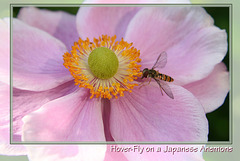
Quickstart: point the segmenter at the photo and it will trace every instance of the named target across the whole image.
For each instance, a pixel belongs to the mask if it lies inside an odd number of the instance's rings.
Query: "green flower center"
[[[98,47],[91,52],[88,58],[88,64],[90,69],[94,76],[100,79],[108,79],[114,76],[117,72],[119,64],[118,58],[117,57],[113,51],[105,47]]]

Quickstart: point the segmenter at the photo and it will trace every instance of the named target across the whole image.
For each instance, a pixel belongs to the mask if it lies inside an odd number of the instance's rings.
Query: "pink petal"
[[[24,147],[21,145],[10,145],[10,119],[9,121],[10,115],[10,89],[9,85],[0,82],[0,112],[0,135],[0,155],[25,155],[26,153],[25,147]]]
[[[68,82],[63,84],[55,88],[49,90],[43,91],[29,91],[13,88],[13,97],[12,102],[13,116],[12,114],[13,122],[13,134],[17,137],[13,137],[13,141],[16,142],[21,141],[22,129],[23,121],[22,123],[22,118],[32,112],[38,109],[43,105],[48,102],[53,100],[71,93],[75,91],[78,87],[74,85],[74,81],[70,81]]]
[[[31,113],[23,118],[24,125],[23,126],[23,141],[55,141],[59,142],[86,141],[105,141],[104,131],[103,127],[101,111],[101,104],[100,100],[96,99],[89,99],[89,91],[82,88],[81,90],[60,98],[52,101],[44,105],[39,109],[35,112]]]
[[[105,155],[106,147],[105,145],[50,145],[42,146],[44,145],[39,145],[37,146],[27,146],[29,160],[36,161],[97,161],[101,161],[103,160]]]
[[[189,92],[180,86],[170,85],[172,91],[174,96],[174,99],[169,98],[165,93],[162,97],[159,87],[154,82],[153,85],[144,86],[141,88],[136,89],[130,94],[125,92],[125,96],[111,101],[110,130],[115,141],[140,142],[146,142],[185,141],[194,142],[207,141],[208,129],[208,123],[203,108],[198,100]]]
[[[78,41],[79,36],[76,27],[76,20],[75,16],[72,15],[65,12],[59,11],[54,12],[43,9],[40,9],[32,7],[27,7],[29,8],[22,8],[19,13],[18,16],[19,19],[30,25],[45,31],[52,35],[63,42],[67,47],[69,51],[70,49],[71,51],[71,46],[73,46],[74,41]]]
[[[7,18],[3,19],[0,19],[0,36],[1,34],[0,41],[0,75],[0,81],[5,83],[8,84],[10,83],[9,78],[10,72],[9,74],[10,68],[10,49],[9,41],[10,37],[9,28],[10,30],[9,23],[9,19]]]
[[[113,144],[111,145],[107,145],[107,148],[105,156],[104,161],[129,161],[125,156],[123,152],[119,151],[116,150],[120,148],[118,147],[121,147],[121,145],[119,146]],[[113,150],[115,147],[116,151]]]
[[[69,72],[63,65],[63,59],[62,55],[66,52],[66,46],[58,40],[52,37],[46,33],[36,28],[27,25],[17,19],[13,19],[13,55],[13,86],[21,89],[30,90],[34,90],[38,91],[53,88],[71,79],[73,79]]]
[[[112,137],[109,124],[110,114],[111,107],[110,100],[106,99],[102,99],[102,106],[103,110],[102,108],[103,113],[102,116],[103,116],[103,120],[104,130],[106,141],[114,141],[114,139]]]
[[[9,139],[10,134],[10,130],[9,123],[6,127],[2,127],[2,125],[0,125],[0,155],[8,155],[12,156],[25,155],[27,154],[26,150],[24,146],[25,145],[16,145],[10,144],[10,137]]]
[[[0,142],[0,155],[25,155],[26,153],[25,147],[21,145],[10,145],[10,122],[9,117],[10,119],[10,112],[9,114],[10,108],[10,95],[9,78],[10,72],[9,74],[10,69],[9,60],[10,55],[9,40],[9,18],[4,18],[6,19],[0,19],[0,36],[1,34],[0,43],[0,73],[0,112]]]
[[[109,36],[111,36],[116,35],[119,41],[122,37],[123,37],[126,31],[126,29],[129,23],[133,16],[137,13],[140,8],[138,7],[81,7],[77,15],[77,29],[82,39],[90,38],[90,40],[93,40],[93,37],[98,38],[99,36],[107,34]]]
[[[142,64],[142,68],[146,67],[151,68],[161,52],[166,51],[168,55],[167,64],[165,68],[160,71],[171,76],[172,76],[177,84],[184,84],[199,80],[207,76],[211,72],[215,65],[222,61],[227,51],[227,36],[225,31],[213,26],[213,20],[206,12],[203,8],[197,7],[159,7],[151,8],[147,7],[139,11],[130,23],[126,33],[126,40],[133,43],[134,46],[141,51]]]
[[[215,66],[215,67],[213,71],[205,78],[199,81],[194,82],[186,85],[184,87],[194,94],[199,100],[203,106],[205,110],[206,114],[213,111],[222,105],[229,91],[229,72],[228,72],[224,63],[220,63]]]
[[[0,115],[0,125],[5,126],[9,124],[9,118],[10,102],[10,86],[7,84],[0,82],[0,106],[1,110]]]

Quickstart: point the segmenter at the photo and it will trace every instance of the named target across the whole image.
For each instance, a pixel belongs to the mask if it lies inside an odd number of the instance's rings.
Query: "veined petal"
[[[151,68],[161,52],[166,51],[168,55],[168,62],[165,68],[161,69],[161,72],[168,74],[175,79],[175,83],[183,85],[184,84],[199,80],[207,76],[213,69],[215,65],[222,61],[227,51],[227,36],[225,31],[213,26],[213,20],[206,12],[203,8],[197,7],[158,7],[150,8],[146,7],[139,11],[130,23],[126,33],[126,38],[129,42],[133,41],[135,46],[141,51],[142,69],[146,67]],[[147,21],[142,21],[143,18]]]
[[[169,98],[166,94],[162,96],[158,86],[149,85],[133,91],[131,94],[128,94],[121,98],[117,99],[111,101],[110,128],[112,136],[115,141],[126,141],[137,142],[141,141],[156,142],[175,141],[202,142],[200,141],[206,142],[208,133],[208,124],[204,110],[200,103],[190,92],[179,86],[172,85],[170,86],[174,95],[174,99]]]
[[[229,72],[228,72],[224,63],[220,63],[216,65],[214,69],[207,77],[202,80],[191,83],[184,86],[184,88],[188,89],[191,92],[197,97],[203,106],[205,110],[206,114],[213,111],[222,105],[229,91],[230,86],[229,81]]]
[[[214,68],[216,64],[220,63],[225,56],[227,52],[227,35],[225,30],[221,30],[215,27],[210,27],[204,29],[193,35],[186,36],[184,40],[177,45],[168,50],[170,54],[181,50],[185,43],[190,45],[185,47],[182,52],[187,54],[180,59],[184,61],[179,61],[180,58],[177,56],[173,58],[168,62],[169,72],[175,79],[177,83],[185,84],[202,79],[206,77],[211,73]]]
[[[49,145],[45,146],[39,145],[37,146],[27,146],[28,154],[28,158],[33,161],[103,161],[105,154],[106,149],[106,145]]]
[[[110,113],[111,108],[110,101],[111,100],[103,99],[102,100],[102,104],[103,118],[104,130],[106,141],[114,141],[111,135],[110,126],[109,127],[110,121],[109,123]]]
[[[38,91],[53,88],[73,78],[69,75],[67,69],[63,65],[62,54],[67,51],[65,45],[61,42],[45,32],[33,27],[27,25],[17,19],[13,19],[13,66],[13,86],[17,88],[28,90]]]
[[[84,7],[84,6],[79,9],[77,16],[77,29],[81,38],[86,40],[87,36],[92,41],[94,37],[98,37],[102,35],[109,35],[111,36],[116,35],[118,39],[116,40],[121,40],[121,39],[125,34],[127,27],[133,16],[137,13],[140,8],[138,7]]]
[[[61,142],[84,141],[105,141],[102,117],[101,112],[101,103],[99,99],[89,99],[90,95],[88,91],[84,89],[80,90],[68,95],[52,101],[44,105],[38,110],[28,115],[23,118],[24,125],[23,126],[23,141],[54,141]]]
[[[29,8],[22,8],[19,13],[18,16],[19,19],[30,25],[45,31],[52,35],[63,42],[67,47],[67,48],[70,52],[72,45],[74,41],[78,40],[79,36],[76,27],[76,20],[75,16],[61,11],[55,11],[55,12],[43,9],[40,9],[32,7],[27,7]]]
[[[13,109],[13,134],[14,136],[12,141],[17,142],[21,141],[22,129],[23,121],[22,123],[22,118],[32,112],[38,109],[43,105],[53,100],[58,98],[69,94],[73,92],[78,88],[75,86],[73,81],[69,81],[55,88],[49,90],[43,91],[30,91],[13,88],[12,111]]]
[[[0,82],[0,112],[0,135],[0,155],[25,155],[26,153],[25,147],[22,145],[10,145],[10,119],[9,121],[10,115],[10,88],[7,84]]]

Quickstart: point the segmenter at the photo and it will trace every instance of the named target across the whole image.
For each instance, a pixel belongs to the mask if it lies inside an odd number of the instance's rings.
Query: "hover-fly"
[[[150,82],[152,77],[158,84],[160,88],[162,95],[163,95],[162,89],[170,98],[174,99],[173,93],[172,92],[167,82],[173,82],[174,80],[173,78],[167,75],[160,73],[154,69],[157,68],[164,68],[167,63],[167,53],[165,52],[161,52],[163,53],[160,53],[155,63],[151,69],[145,68],[142,72],[142,78],[140,79],[146,78],[150,78]]]

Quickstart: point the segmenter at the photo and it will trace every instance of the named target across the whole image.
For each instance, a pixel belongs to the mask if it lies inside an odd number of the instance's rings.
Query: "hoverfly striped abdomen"
[[[173,78],[167,75],[159,73],[158,77],[162,80],[169,82],[173,82],[175,80]]]

